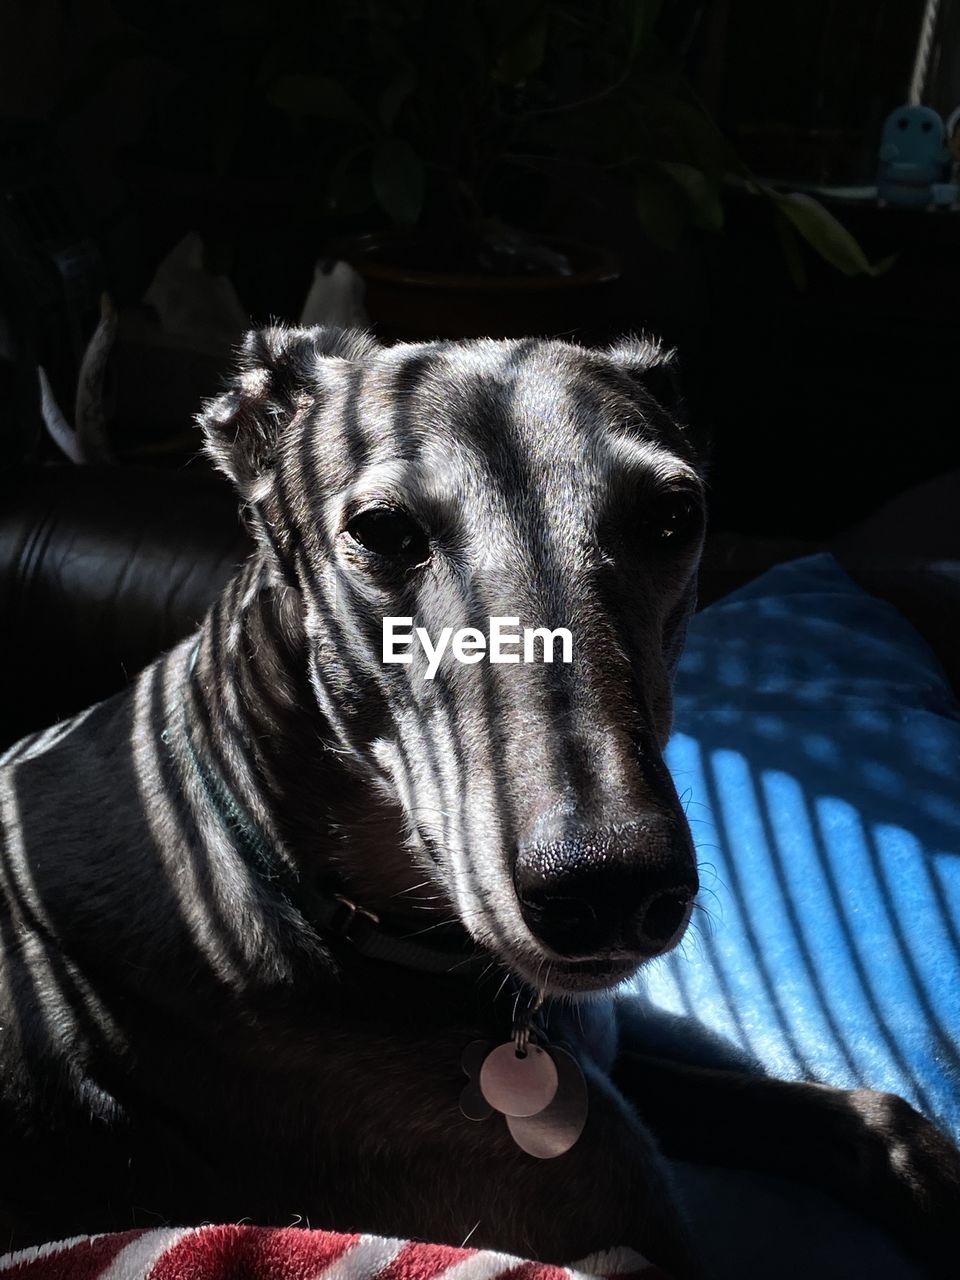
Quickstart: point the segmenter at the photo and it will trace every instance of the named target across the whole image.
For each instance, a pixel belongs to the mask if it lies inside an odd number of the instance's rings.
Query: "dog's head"
[[[693,603],[704,516],[702,481],[693,447],[665,404],[670,361],[653,343],[631,340],[603,353],[548,340],[439,343],[383,348],[356,332],[275,328],[249,336],[233,386],[201,415],[209,452],[244,496],[266,556],[299,612],[321,731],[349,768],[370,780],[371,805],[381,796],[404,813],[412,868],[428,875],[475,938],[531,983],[572,993],[606,988],[677,942],[688,920],[698,880],[689,831],[661,754],[671,727],[671,676]],[[419,639],[394,649],[410,662],[384,662],[384,618],[410,618],[436,648],[447,628],[447,647],[432,663]],[[501,645],[502,662],[489,661],[490,618],[509,618],[502,631],[567,629],[571,641],[553,637],[553,661],[546,661],[544,635]]]

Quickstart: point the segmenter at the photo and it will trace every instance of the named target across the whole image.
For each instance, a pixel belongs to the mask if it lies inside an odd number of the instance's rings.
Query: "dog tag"
[[[553,1100],[542,1110],[525,1118],[507,1114],[506,1122],[514,1141],[526,1152],[532,1156],[543,1159],[555,1158],[570,1150],[578,1140],[585,1126],[588,1112],[588,1098],[586,1084],[581,1068],[573,1056],[558,1046],[550,1045],[547,1051],[555,1065],[558,1083]]]
[[[558,1090],[558,1075],[557,1068],[550,1054],[535,1044],[528,1044],[525,1052],[520,1051],[512,1040],[497,1047],[485,1057],[479,1075],[480,1092],[491,1107],[509,1117],[529,1117],[543,1111],[553,1100]]]
[[[461,1068],[469,1078],[474,1079],[479,1075],[482,1065],[492,1046],[489,1041],[476,1040],[468,1044],[461,1057]]]

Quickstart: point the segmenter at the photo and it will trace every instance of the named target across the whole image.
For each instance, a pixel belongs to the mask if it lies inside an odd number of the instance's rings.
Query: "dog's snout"
[[[571,959],[590,959],[622,952],[649,957],[663,952],[678,941],[688,922],[698,885],[694,859],[688,833],[672,815],[655,813],[635,822],[606,831],[571,834],[558,839],[527,844],[519,847],[514,868],[514,882],[522,917],[533,934],[557,955]]]
[[[655,954],[671,945],[674,940],[686,927],[692,908],[692,894],[689,889],[666,889],[651,895],[641,905],[634,917],[632,931],[644,948]]]

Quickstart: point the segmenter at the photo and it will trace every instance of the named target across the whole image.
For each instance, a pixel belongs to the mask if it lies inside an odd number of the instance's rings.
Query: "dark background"
[[[111,372],[110,434],[121,464],[172,470],[199,466],[189,420],[200,395],[215,388],[226,350],[198,350],[154,331],[141,299],[160,261],[189,230],[202,236],[207,270],[228,275],[252,320],[296,319],[316,261],[365,231],[400,236],[408,265],[430,250],[431,265],[452,274],[479,269],[463,202],[524,232],[532,243],[574,243],[618,260],[620,278],[565,306],[535,310],[530,327],[603,341],[627,329],[651,330],[679,346],[693,418],[713,438],[712,511],[714,529],[819,541],[847,527],[903,488],[957,466],[958,214],[890,209],[823,196],[872,264],[895,255],[883,275],[845,275],[795,236],[789,256],[768,202],[717,180],[727,161],[786,190],[871,183],[881,120],[905,98],[923,5],[916,0],[682,0],[624,5],[442,2],[355,3],[80,0],[13,0],[0,17],[0,463],[6,473],[58,457],[40,430],[34,366],[43,362],[69,417],[77,366],[105,288],[121,312]],[[960,101],[959,6],[944,0],[928,78],[927,100],[946,115]],[[686,206],[657,166],[664,156],[704,165],[709,186]],[[431,329],[430,299],[419,293],[407,313],[371,316],[386,338],[416,336]],[[625,97],[617,70],[626,22],[634,23],[639,51]],[[684,116],[693,101],[717,127],[722,144]],[[493,294],[506,333],[518,321],[513,300]],[[518,114],[546,127],[515,133]],[[489,151],[498,160],[474,183]]]

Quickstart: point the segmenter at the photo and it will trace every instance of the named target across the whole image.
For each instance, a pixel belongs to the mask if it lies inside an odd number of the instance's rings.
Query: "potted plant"
[[[298,282],[324,244],[354,263],[367,280],[369,308],[382,329],[395,335],[548,332],[589,327],[590,315],[602,313],[620,265],[613,245],[645,237],[664,249],[676,248],[687,228],[714,234],[723,228],[725,187],[733,180],[770,204],[793,270],[798,271],[801,239],[846,273],[872,270],[856,243],[815,199],[763,186],[746,171],[683,74],[676,21],[698,17],[702,0],[607,0],[340,0],[334,7],[291,0],[177,3],[160,15],[129,0],[115,0],[112,25],[88,44],[61,108],[66,115],[99,96],[101,121],[124,121],[121,170],[142,237],[166,248],[193,227],[208,241],[258,243],[262,296],[249,289],[251,310],[289,310],[290,283],[279,278],[296,261]],[[665,17],[675,28],[669,40],[662,33]]]
[[[351,0],[327,16],[326,56],[317,64],[310,49],[272,80],[269,99],[312,140],[327,166],[327,211],[337,217],[380,220],[380,230],[334,244],[365,277],[371,313],[386,330],[410,335],[558,332],[586,324],[619,270],[616,253],[550,234],[572,193],[592,193],[595,203],[632,207],[638,231],[666,250],[676,248],[688,227],[716,233],[724,227],[724,186],[733,181],[770,203],[792,272],[801,270],[798,237],[847,274],[873,270],[856,243],[825,208],[809,196],[773,190],[748,173],[696,96],[677,59],[658,34],[659,0],[620,0],[601,6],[580,0]]]

